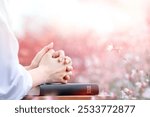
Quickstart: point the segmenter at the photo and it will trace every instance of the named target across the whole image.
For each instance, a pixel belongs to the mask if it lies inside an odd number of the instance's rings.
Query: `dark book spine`
[[[73,83],[69,83],[71,84],[45,84],[40,86],[40,94],[41,96],[50,95],[98,95],[99,91],[99,88],[97,84],[82,84],[78,83],[80,84],[76,83],[77,84]]]

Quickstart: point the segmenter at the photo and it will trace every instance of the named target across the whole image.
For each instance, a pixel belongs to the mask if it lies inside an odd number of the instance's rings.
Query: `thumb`
[[[52,41],[50,44],[44,47],[45,48],[49,49],[49,50],[53,48],[54,44]]]
[[[38,67],[39,64],[42,58],[48,51],[52,49],[54,44],[52,43],[54,42],[51,43],[43,48],[42,50],[38,52],[32,61],[31,66],[35,67],[33,68]]]

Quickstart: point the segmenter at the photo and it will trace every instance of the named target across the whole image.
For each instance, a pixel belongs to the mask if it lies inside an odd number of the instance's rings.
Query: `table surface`
[[[116,97],[104,96],[98,96],[100,95],[92,96],[87,96],[81,95],[83,96],[27,96],[22,99],[25,100],[113,100],[118,99]]]

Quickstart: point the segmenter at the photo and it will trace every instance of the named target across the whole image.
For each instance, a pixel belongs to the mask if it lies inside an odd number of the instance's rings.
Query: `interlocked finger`
[[[64,59],[64,63],[65,65],[68,64],[72,64],[72,61],[70,57],[66,56]]]
[[[71,66],[67,66],[66,68],[66,72],[69,72],[73,70],[73,67]]]
[[[65,54],[63,50],[59,50],[57,51],[53,54],[53,58],[64,57],[65,57]]]

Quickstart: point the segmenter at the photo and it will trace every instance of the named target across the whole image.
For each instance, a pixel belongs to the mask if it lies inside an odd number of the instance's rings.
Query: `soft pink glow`
[[[114,95],[114,93],[108,93],[111,91],[115,92],[115,94],[121,98],[126,99],[144,98],[141,96],[146,95],[149,90],[150,74],[150,48],[150,19],[149,10],[150,12],[149,0],[81,0],[49,0],[49,9],[46,9],[46,12],[48,20],[44,20],[44,23],[41,23],[41,20],[37,19],[37,17],[31,17],[25,21],[25,29],[23,37],[21,37],[20,44],[21,48],[19,56],[21,64],[29,64],[31,60],[37,51],[43,46],[53,41],[55,45],[55,49],[64,49],[67,55],[68,55],[72,58],[74,67],[74,73],[73,77],[72,82],[95,82],[99,84],[102,95]]]

